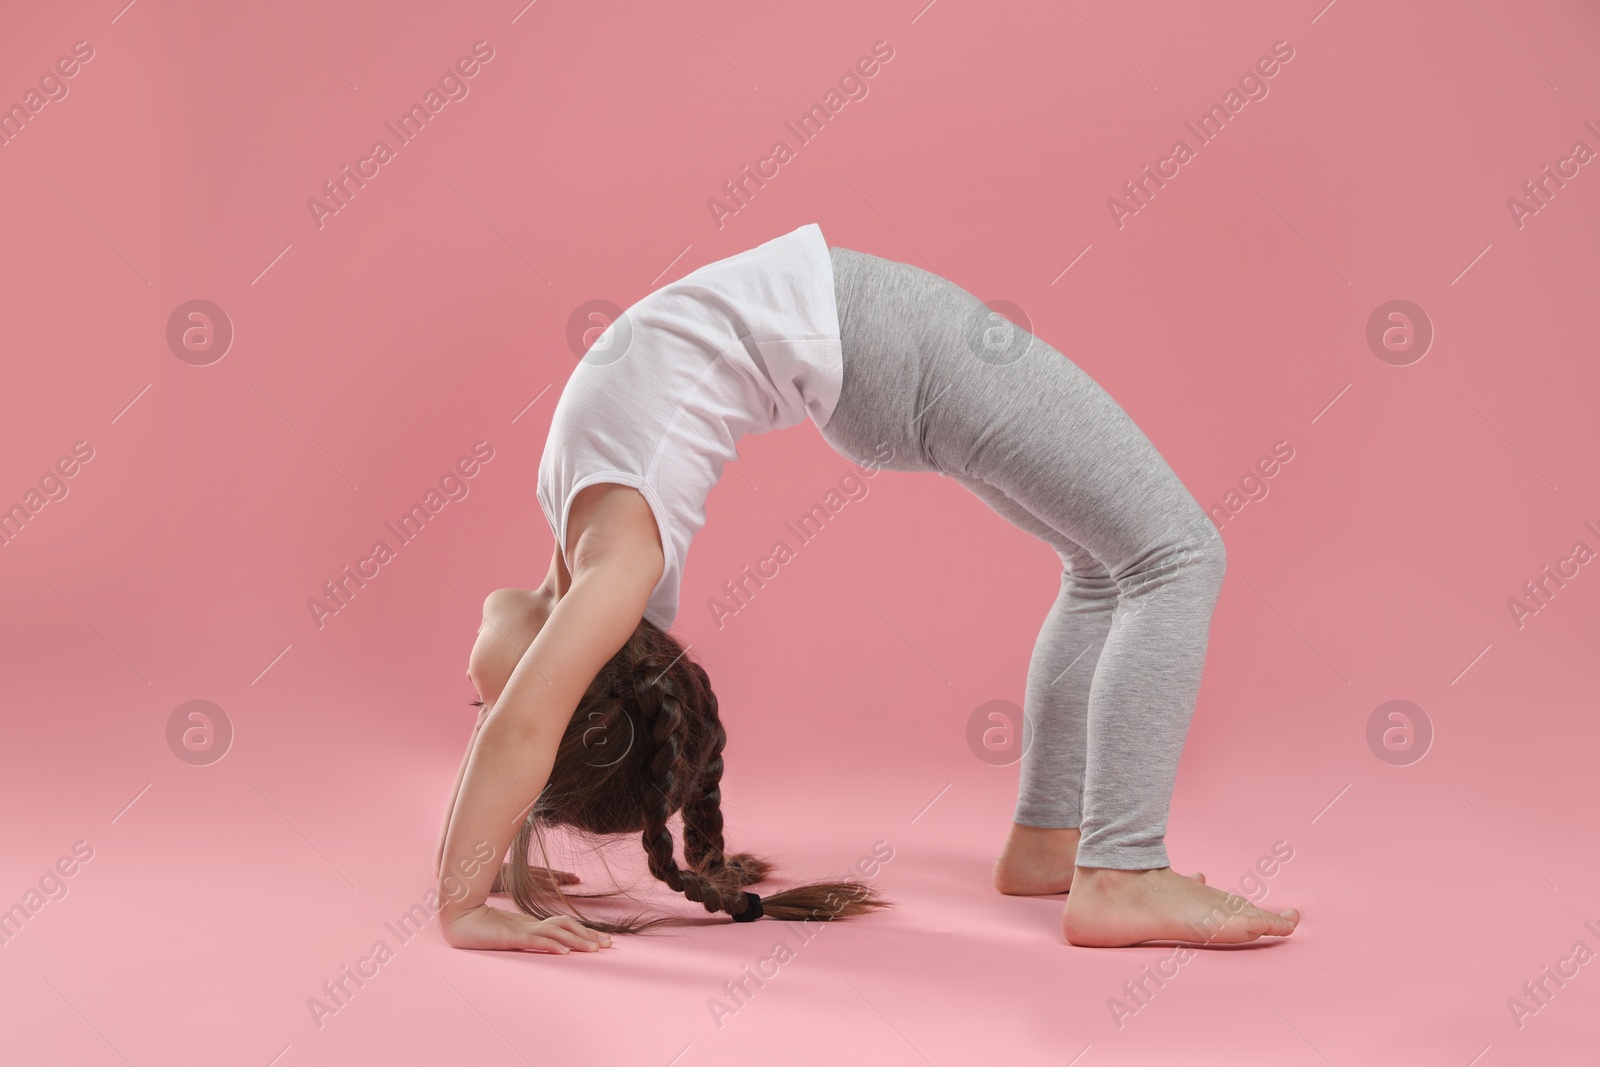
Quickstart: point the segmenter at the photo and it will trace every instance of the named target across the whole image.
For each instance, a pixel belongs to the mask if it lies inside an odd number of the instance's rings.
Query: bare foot
[[[1069,944],[1090,947],[1126,946],[1157,939],[1204,944],[1235,944],[1253,941],[1263,936],[1288,936],[1297,926],[1301,916],[1295,908],[1278,913],[1257,908],[1244,898],[1218,890],[1164,868],[1143,871],[1079,868],[1074,875],[1075,886],[1063,914],[1063,931]]]
[[[1008,895],[1050,895],[1068,892],[1073,882],[1076,855],[1080,834],[1079,828],[1038,828],[1014,823],[993,873],[994,886],[1000,893]],[[1204,874],[1197,873],[1188,877],[1204,885]]]

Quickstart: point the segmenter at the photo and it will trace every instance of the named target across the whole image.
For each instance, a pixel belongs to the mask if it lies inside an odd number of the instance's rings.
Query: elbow
[[[559,743],[561,730],[553,730],[546,718],[538,714],[538,709],[515,701],[502,701],[484,720],[479,733],[479,743],[501,751],[524,751],[539,747],[548,747],[552,752]]]

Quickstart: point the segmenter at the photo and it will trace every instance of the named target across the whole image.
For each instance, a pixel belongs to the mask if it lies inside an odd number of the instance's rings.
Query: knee
[[[1168,528],[1139,558],[1138,562],[1114,577],[1124,596],[1136,596],[1177,580],[1214,600],[1220,593],[1226,568],[1226,549],[1220,534],[1197,504],[1192,512]]]
[[[467,676],[483,700],[490,705],[498,699],[523,654],[539,633],[553,608],[553,600],[542,591],[507,588],[492,591],[484,601],[482,620],[469,657]]]
[[[492,618],[514,612],[526,610],[538,596],[538,591],[518,588],[500,588],[492,591],[486,596],[482,606],[481,613],[484,618]]]
[[[1226,570],[1227,556],[1225,544],[1218,529],[1196,505],[1197,517],[1185,526],[1177,539],[1177,559],[1181,569],[1211,587],[1214,596],[1220,590]]]
[[[1118,593],[1117,583],[1104,564],[1083,550],[1069,551],[1058,548],[1057,552],[1062,564],[1062,586],[1070,589],[1078,596],[1085,598],[1117,597]]]

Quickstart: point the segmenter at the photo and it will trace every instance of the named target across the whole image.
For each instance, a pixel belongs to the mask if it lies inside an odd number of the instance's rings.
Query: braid
[[[760,897],[743,889],[766,880],[773,864],[749,853],[726,853],[721,787],[727,736],[708,674],[673,637],[643,619],[631,637],[596,674],[566,727],[547,783],[513,845],[506,886],[519,909],[542,918],[572,907],[572,895],[536,879],[527,865],[530,838],[539,838],[539,825],[564,826],[591,835],[639,833],[650,876],[712,913],[722,912],[740,921],[764,917],[787,921],[829,920],[859,915],[888,905],[869,885],[853,881],[814,882]],[[592,928],[631,932],[679,919],[634,917],[608,923],[584,919]],[[683,864],[679,865],[671,818],[681,812]]]
[[[707,734],[705,763],[684,805],[685,858],[690,864],[704,870],[732,888],[754,885],[765,880],[774,867],[769,861],[746,852],[729,854],[725,852],[720,784],[724,771],[723,750],[726,743],[726,732],[720,721],[718,700],[705,670],[698,663],[690,662],[689,666],[699,687],[701,719]]]
[[[635,664],[635,685],[640,709],[646,714],[655,713],[651,739],[656,749],[649,764],[653,790],[648,799],[647,824],[642,835],[651,874],[708,911],[741,915],[750,905],[742,889],[741,871],[729,868],[723,853],[719,784],[722,767],[720,754],[726,733],[714,718],[711,765],[696,776],[689,746],[690,720],[683,696],[700,705],[710,691],[708,678],[698,664],[689,664],[693,671],[674,672],[674,664],[648,678],[654,664]],[[667,822],[680,792],[687,794],[694,806],[683,806],[686,870],[677,866],[673,841]]]
[[[650,736],[655,750],[649,765],[651,790],[646,797],[646,824],[642,836],[651,874],[678,892],[684,892],[684,884],[675,860],[675,846],[667,824],[671,811],[670,799],[677,786],[677,773],[682,760],[683,718],[675,700],[662,700],[658,689],[647,684],[641,686],[639,708],[647,715],[654,713]]]
[[[698,685],[709,728],[707,761],[683,809],[685,859],[690,866],[711,870],[725,866],[720,784],[724,769],[722,753],[726,743],[726,733],[718,714],[718,702],[705,671],[699,664],[691,664],[693,674]]]

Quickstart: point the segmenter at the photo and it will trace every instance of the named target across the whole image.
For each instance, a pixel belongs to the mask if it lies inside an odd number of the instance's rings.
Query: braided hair
[[[573,899],[591,894],[565,893],[553,879],[537,876],[527,862],[533,841],[546,853],[541,827],[565,826],[593,836],[639,833],[650,875],[712,913],[724,913],[741,922],[761,916],[786,920],[827,920],[857,915],[888,906],[868,885],[854,881],[812,883],[760,898],[744,888],[763,881],[773,869],[771,862],[748,853],[726,853],[720,790],[726,734],[709,677],[674,637],[644,619],[588,686],[559,743],[549,781],[523,821],[504,872],[503,885],[519,909],[540,919],[576,909]],[[636,932],[674,919],[634,915],[614,923],[583,919],[591,928],[612,932]],[[668,821],[681,812],[683,864]]]

